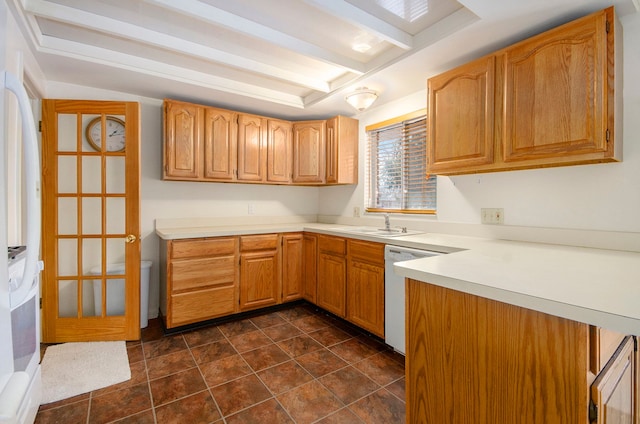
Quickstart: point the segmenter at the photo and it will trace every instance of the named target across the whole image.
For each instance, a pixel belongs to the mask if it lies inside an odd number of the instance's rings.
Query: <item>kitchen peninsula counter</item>
[[[450,254],[414,260],[395,264],[396,273],[408,278],[502,302],[628,334],[640,335],[640,253],[545,244],[497,240],[429,233],[390,237],[355,233],[352,226],[309,222],[245,225],[213,225],[171,226],[156,222],[156,233],[164,240],[255,234],[297,232],[303,231],[340,236],[426,250],[433,250]]]

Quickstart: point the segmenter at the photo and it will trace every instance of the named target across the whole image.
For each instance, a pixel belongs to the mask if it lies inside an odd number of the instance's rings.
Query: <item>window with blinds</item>
[[[412,213],[436,213],[436,176],[426,176],[426,110],[421,110],[416,112],[366,127],[368,143],[367,162],[367,211],[378,211]]]

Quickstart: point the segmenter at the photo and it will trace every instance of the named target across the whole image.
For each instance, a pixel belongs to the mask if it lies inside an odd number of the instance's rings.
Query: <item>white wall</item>
[[[640,12],[622,18],[624,42],[624,88],[623,93],[624,113],[615,118],[623,120],[623,137],[615,140],[623,143],[623,161],[619,163],[587,165],[447,177],[438,177],[438,216],[423,216],[411,218],[395,216],[396,221],[403,220],[411,226],[434,231],[452,231],[479,235],[498,235],[504,238],[522,238],[522,227],[557,229],[589,230],[587,237],[597,232],[607,232],[608,246],[616,247],[616,237],[628,240],[631,233],[633,246],[640,250],[640,137],[640,66],[640,52],[636,43],[640,38]],[[360,169],[360,184],[356,187],[334,187],[321,189],[319,214],[326,216],[339,215],[338,221],[358,223],[352,218],[354,205],[364,209],[364,170]],[[366,145],[364,126],[426,107],[426,88],[414,94],[392,103],[383,105],[356,116],[360,121],[360,159],[363,164]],[[504,227],[480,225],[480,207],[504,208]],[[540,241],[559,242],[563,240],[544,239]],[[617,248],[629,248],[629,244],[625,243]],[[376,215],[369,214],[361,221]],[[378,214],[376,220],[382,222]]]

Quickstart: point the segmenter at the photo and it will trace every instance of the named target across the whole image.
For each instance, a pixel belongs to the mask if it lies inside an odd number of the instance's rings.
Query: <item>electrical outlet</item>
[[[353,209],[353,217],[357,217],[356,218],[360,217],[360,208],[357,206],[356,205]]]
[[[504,224],[504,208],[481,208],[481,220],[482,224]]]
[[[249,203],[248,206],[248,215],[254,215],[255,211],[255,205],[253,203]]]

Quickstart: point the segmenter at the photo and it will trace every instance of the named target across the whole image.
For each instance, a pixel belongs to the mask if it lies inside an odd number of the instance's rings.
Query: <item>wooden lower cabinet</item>
[[[317,281],[318,244],[318,236],[310,233],[304,233],[303,240],[303,260],[302,264],[303,268],[303,283],[302,287],[303,291],[303,297],[308,301],[315,304],[317,303]]]
[[[602,424],[634,424],[638,422],[637,411],[637,362],[634,337],[628,335],[591,387],[591,394],[590,421]]]
[[[384,337],[384,244],[350,239],[347,245],[347,290],[346,294],[347,300],[347,320],[363,328],[380,337]]]
[[[279,239],[278,234],[260,234],[262,235],[240,236],[240,310],[242,311],[279,304],[280,296],[280,261],[278,245]]]
[[[346,239],[332,236],[318,235],[318,271],[317,294],[317,305],[338,316],[344,318],[346,314]]]
[[[296,300],[302,298],[303,292],[303,255],[304,251],[303,244],[303,233],[294,233],[292,234],[286,234],[282,235],[282,289],[281,298],[282,302],[286,302]]]
[[[160,256],[164,258],[163,281],[165,297],[162,301],[165,307],[164,313],[167,328],[172,328],[230,314],[236,312],[238,283],[237,260],[237,240],[234,236],[210,239],[171,240],[165,243],[165,253]]]
[[[407,279],[407,342],[406,365],[407,399],[407,423],[588,423],[593,422],[613,424],[637,423],[638,378],[634,337],[627,336],[597,377],[589,370],[599,368],[598,364],[589,364],[597,356],[593,350],[606,352],[612,340],[607,336],[595,342],[592,336],[595,329],[586,324],[483,298],[418,281]]]

